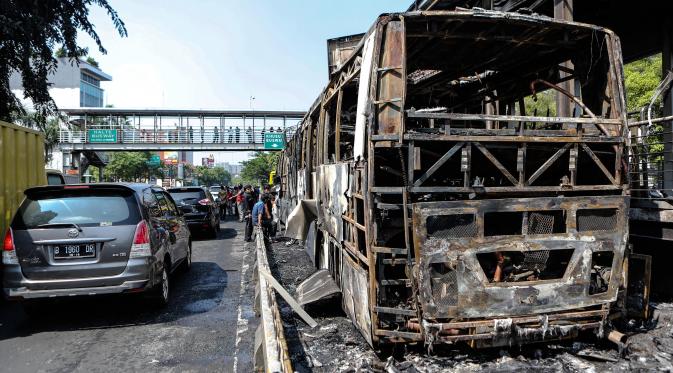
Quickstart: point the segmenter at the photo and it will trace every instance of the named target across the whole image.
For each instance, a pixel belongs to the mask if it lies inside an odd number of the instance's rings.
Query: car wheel
[[[168,304],[170,296],[170,286],[168,270],[165,265],[162,270],[160,283],[156,285],[152,295],[152,301],[153,305],[160,308],[165,306]]]
[[[190,271],[192,264],[192,248],[191,241],[188,246],[188,251],[187,256],[183,261],[182,267],[182,271],[185,273]]]

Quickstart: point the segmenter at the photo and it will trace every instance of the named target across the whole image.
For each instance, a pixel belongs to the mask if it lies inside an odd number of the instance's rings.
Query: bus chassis
[[[474,346],[495,346],[570,338],[587,329],[603,336],[612,318],[625,312],[629,192],[624,152],[626,120],[620,44],[615,34],[599,27],[537,16],[479,10],[413,12],[382,15],[354,48],[330,75],[330,82],[310,109],[281,156],[276,174],[280,187],[281,219],[301,237],[317,267],[328,271],[342,291],[342,307],[370,344],[423,342],[427,344],[467,342]],[[541,113],[535,103],[546,98],[554,109]]]

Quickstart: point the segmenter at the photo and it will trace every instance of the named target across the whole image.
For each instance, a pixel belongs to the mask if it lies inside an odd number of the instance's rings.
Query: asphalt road
[[[254,251],[244,245],[242,223],[227,221],[222,223],[218,238],[214,240],[201,239],[193,243],[193,267],[189,273],[175,275],[172,279],[172,298],[167,308],[156,310],[147,306],[143,299],[125,296],[72,299],[49,303],[40,317],[28,318],[17,304],[0,304],[0,372],[186,372],[190,371],[207,372],[253,372],[252,357],[254,332],[258,323],[252,309],[255,285],[251,282],[254,262]]]

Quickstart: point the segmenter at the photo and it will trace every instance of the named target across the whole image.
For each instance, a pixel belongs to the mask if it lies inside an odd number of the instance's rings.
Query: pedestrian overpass
[[[236,151],[283,150],[285,141],[293,135],[305,113],[298,111],[263,111],[258,110],[238,111],[203,110],[128,109],[110,108],[79,108],[60,110],[68,125],[61,128],[59,135],[59,148],[67,153],[109,151]]]

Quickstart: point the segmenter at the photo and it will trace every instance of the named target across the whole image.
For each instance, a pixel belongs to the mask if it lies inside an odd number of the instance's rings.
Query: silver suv
[[[101,184],[56,185],[31,188],[25,191],[26,196],[5,235],[2,260],[4,265],[3,287],[6,298],[18,300],[67,296],[146,292],[157,305],[165,305],[169,299],[169,275],[177,268],[189,269],[191,265],[191,238],[183,217],[170,195],[161,188],[145,184]]]

